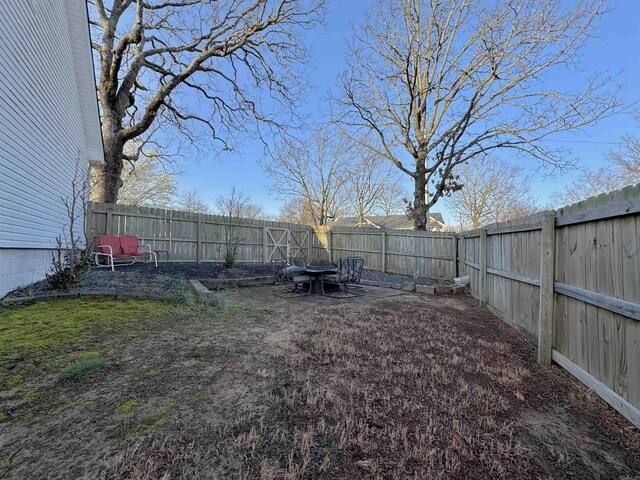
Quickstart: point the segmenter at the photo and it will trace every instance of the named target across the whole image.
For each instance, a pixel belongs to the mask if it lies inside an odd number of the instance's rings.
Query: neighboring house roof
[[[330,226],[341,227],[366,227],[392,229],[402,229],[406,230],[413,229],[414,225],[413,220],[404,215],[391,215],[387,216],[367,215],[365,218],[365,225],[358,225],[358,217],[340,217],[332,222]],[[430,223],[438,227],[435,229],[442,229],[445,225],[442,213],[430,213]]]

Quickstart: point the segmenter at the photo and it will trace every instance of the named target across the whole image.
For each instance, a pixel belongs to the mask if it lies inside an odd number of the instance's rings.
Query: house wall
[[[0,265],[2,265],[2,273],[0,276],[0,296],[9,291],[13,290],[18,286],[27,285],[44,278],[44,274],[51,263],[51,251],[42,249],[6,249],[0,249]]]
[[[25,0],[17,2],[0,2],[0,170],[0,298],[12,288],[44,277],[50,263],[49,252],[68,222],[62,198],[70,198],[70,188],[77,164],[82,171],[88,169],[88,161],[102,161],[102,151],[87,26],[86,7],[82,0]]]

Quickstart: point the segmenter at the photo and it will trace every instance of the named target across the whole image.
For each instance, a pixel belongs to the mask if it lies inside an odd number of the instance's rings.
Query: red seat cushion
[[[121,249],[120,240],[118,236],[114,235],[99,235],[99,248],[101,252],[106,254],[113,253],[114,257],[121,254]],[[110,253],[109,249],[105,246],[110,246],[112,250]]]
[[[114,254],[113,257],[116,258],[125,258],[130,259],[134,257],[133,255],[118,254]]]
[[[129,235],[124,235],[120,237],[120,245],[122,249],[122,253],[126,256],[139,256],[138,247],[139,249],[139,242],[137,236]]]

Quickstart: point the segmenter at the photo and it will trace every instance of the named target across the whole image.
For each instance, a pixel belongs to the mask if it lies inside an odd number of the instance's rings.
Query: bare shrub
[[[54,289],[66,291],[79,281],[83,272],[87,267],[90,261],[85,225],[86,213],[86,202],[89,197],[89,173],[80,155],[77,155],[75,163],[69,196],[60,198],[65,208],[65,222],[62,233],[56,237],[56,246],[52,254],[51,272],[46,274],[47,281]]]

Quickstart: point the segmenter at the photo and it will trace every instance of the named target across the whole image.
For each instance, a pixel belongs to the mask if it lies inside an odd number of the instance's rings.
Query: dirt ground
[[[367,287],[363,296],[338,299],[282,296],[282,287],[252,287],[228,291],[224,308],[196,307],[183,316],[167,315],[90,331],[78,342],[56,350],[56,355],[32,369],[20,385],[0,391],[0,478],[219,479],[239,478],[290,479],[300,478],[549,479],[640,479],[640,432],[557,366],[541,367],[535,363],[535,347],[465,296],[423,296]],[[76,357],[95,350],[109,362],[104,368],[82,378],[64,379],[58,373]],[[18,369],[23,358],[0,362],[0,369]]]

